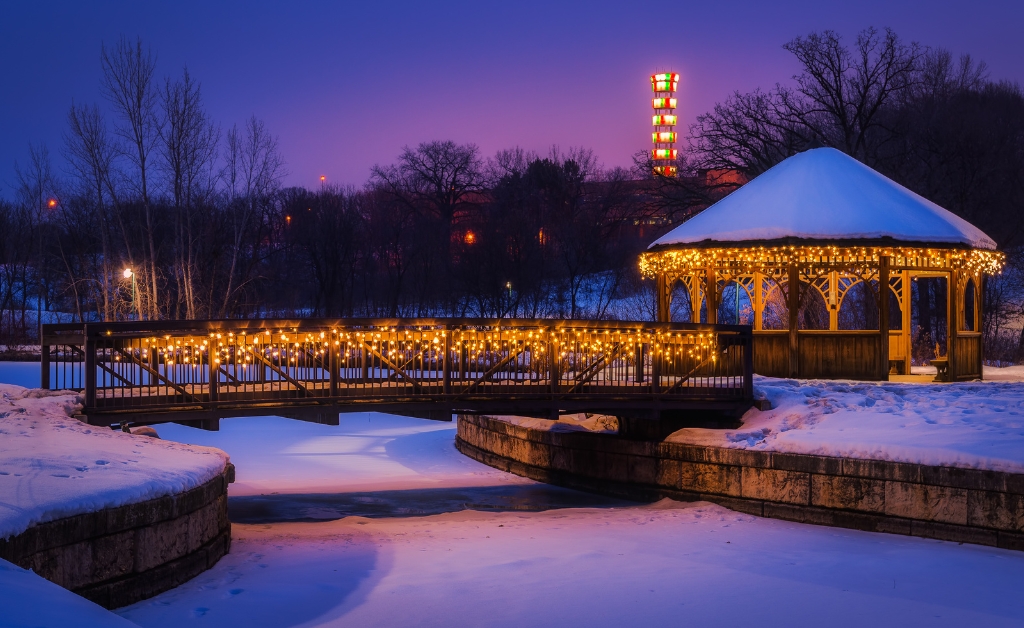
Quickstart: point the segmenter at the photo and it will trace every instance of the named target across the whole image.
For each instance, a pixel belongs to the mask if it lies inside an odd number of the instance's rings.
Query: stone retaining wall
[[[0,542],[0,557],[24,568],[29,568],[45,578],[107,608],[125,606],[175,587],[213,566],[230,549],[230,524],[227,513],[227,485],[234,480],[234,467],[229,464],[223,473],[203,485],[183,493],[65,518],[33,526],[21,534]]]
[[[801,522],[964,542],[1024,550],[1024,474],[1018,474],[870,460],[720,448],[662,442],[625,440],[612,435],[581,432],[553,432],[526,428],[488,417],[464,415],[459,417],[457,447],[463,453],[485,464],[532,479],[627,498],[645,500],[667,497],[684,500],[707,500],[744,513]]]

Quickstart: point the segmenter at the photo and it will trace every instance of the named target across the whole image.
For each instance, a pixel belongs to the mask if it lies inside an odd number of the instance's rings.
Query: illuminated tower
[[[678,86],[679,76],[676,72],[651,75],[652,88],[654,95],[652,106],[654,111],[652,139],[654,144],[652,155],[655,173],[671,177],[676,176],[678,170],[675,164],[678,152],[675,146],[677,135],[675,128],[677,123],[677,117],[676,113],[677,101],[675,94]]]

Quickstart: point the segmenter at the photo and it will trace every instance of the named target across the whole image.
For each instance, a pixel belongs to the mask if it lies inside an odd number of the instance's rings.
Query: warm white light
[[[123,272],[123,276],[127,279],[132,277],[133,273],[132,269],[130,268],[125,268]]]

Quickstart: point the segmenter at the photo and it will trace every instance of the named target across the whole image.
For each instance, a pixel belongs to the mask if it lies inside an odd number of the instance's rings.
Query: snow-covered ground
[[[724,447],[838,456],[1016,472],[1024,472],[1024,383],[1019,382],[1022,366],[1003,369],[986,369],[986,375],[995,381],[948,384],[877,383],[838,381],[815,381],[756,378],[755,389],[771,401],[772,409],[763,413],[753,409],[744,416],[742,427],[736,430],[682,429],[669,437],[668,441]]]
[[[341,415],[341,426],[325,426],[274,418],[223,419],[219,433],[171,425],[156,426],[163,439],[223,448],[237,466],[237,482],[230,487],[230,507],[275,505],[261,523],[233,525],[233,550],[211,570],[173,590],[116,612],[141,626],[192,626],[617,625],[906,626],[1024,625],[1024,552],[754,518],[705,503],[616,504],[598,508],[558,508],[573,501],[562,494],[540,512],[522,512],[520,502],[485,513],[450,496],[500,490],[506,496],[524,495],[527,509],[540,485],[475,463],[454,450],[455,425],[376,414]],[[827,404],[799,389],[816,384],[762,380],[780,390],[766,393],[798,408],[812,400],[825,419]],[[984,409],[997,408],[1013,384],[958,384],[988,387],[957,403]],[[930,399],[932,385],[906,385],[922,392],[903,407],[902,413],[882,412],[890,402],[874,399],[879,415],[905,423],[908,407]],[[352,506],[386,494],[385,510],[371,518],[344,516]],[[401,505],[436,497],[435,514],[421,517]],[[565,422],[565,429],[608,429],[600,420]],[[300,508],[299,517],[313,522],[286,522],[281,509]],[[841,405],[852,404],[853,396],[864,392],[839,392]],[[857,417],[871,417],[871,407],[863,406]]]
[[[14,385],[0,384],[0,539],[19,533],[34,524],[108,507],[116,507],[186,490],[202,484],[223,471],[228,457],[220,450],[191,446],[89,426],[69,416],[78,406],[78,395],[27,389]]]
[[[610,509],[564,509],[535,513],[485,513],[472,511],[405,519],[346,518],[335,522],[234,526],[232,552],[208,572],[172,591],[117,612],[142,626],[454,626],[637,626],[662,625],[739,626],[1020,626],[1024,620],[1024,553],[913,538],[810,526],[747,516],[704,503],[686,505],[667,501],[652,505]]]
[[[811,526],[752,517],[707,504],[660,503],[596,508],[554,508],[541,512],[463,510],[464,504],[441,502],[451,512],[426,516],[344,517],[328,522],[233,524],[233,551],[212,569],[183,586],[116,612],[142,626],[228,626],[581,625],[772,625],[905,626],[1021,625],[1024,621],[1024,553],[913,538]],[[301,424],[281,419],[222,420],[222,432],[212,433],[176,426],[159,426],[162,437],[224,447],[238,467],[242,497],[231,497],[235,505],[278,490],[301,492],[300,476],[322,483],[343,496],[373,488],[359,469],[366,465],[385,477],[390,500],[400,505],[402,492],[418,497],[428,487],[497,486],[529,492],[538,485],[488,468],[453,453],[454,425],[383,415],[342,415],[340,427]],[[247,461],[260,463],[243,482]],[[284,483],[275,474],[289,470],[296,475]],[[305,497],[280,495],[285,504]],[[313,514],[309,519],[328,519],[330,513]]]
[[[0,626],[7,628],[19,627],[76,628],[128,628],[136,625],[69,591],[11,563],[0,559]]]

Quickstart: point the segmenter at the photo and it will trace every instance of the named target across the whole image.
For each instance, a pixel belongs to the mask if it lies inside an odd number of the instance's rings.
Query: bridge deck
[[[126,322],[43,326],[43,387],[82,389],[89,422],[115,422],[129,415],[150,422],[178,420],[182,412],[215,416],[242,416],[258,409],[319,407],[322,413],[380,407],[393,411],[442,416],[454,410],[465,412],[518,411],[545,416],[568,411],[614,412],[653,417],[666,410],[715,409],[730,411],[748,408],[753,399],[750,327],[601,321],[437,319],[387,320],[351,320]]]

